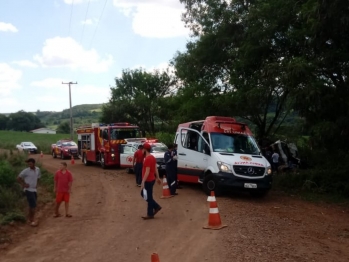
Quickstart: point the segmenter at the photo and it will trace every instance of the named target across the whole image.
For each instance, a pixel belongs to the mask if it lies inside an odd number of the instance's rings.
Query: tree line
[[[312,146],[329,150],[335,149],[349,151],[349,93],[347,76],[349,67],[349,25],[347,1],[311,0],[249,0],[179,0],[185,5],[186,11],[183,15],[183,20],[191,32],[192,36],[186,47],[186,51],[175,53],[171,63],[173,72],[169,71],[146,72],[144,69],[124,70],[121,76],[115,79],[115,86],[111,88],[111,97],[108,104],[103,107],[102,120],[106,122],[121,121],[130,121],[139,125],[143,131],[153,134],[158,131],[174,130],[176,123],[200,119],[210,115],[236,116],[252,124],[255,128],[255,135],[261,140],[276,136],[285,126],[285,120],[292,118],[297,124],[301,124],[302,135],[307,135],[311,137]],[[288,121],[288,125],[296,124]]]
[[[37,116],[32,113],[29,113],[22,110],[15,113],[13,113],[8,116],[6,116],[2,114],[0,114],[0,130],[24,131],[28,132],[35,129],[39,128],[44,127],[40,120]]]

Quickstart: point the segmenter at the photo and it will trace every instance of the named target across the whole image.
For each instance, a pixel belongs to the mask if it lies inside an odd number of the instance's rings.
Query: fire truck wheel
[[[220,195],[221,191],[222,190],[219,190],[216,179],[215,178],[212,174],[209,174],[205,176],[203,183],[203,189],[207,195],[210,195],[212,190],[213,191],[214,191],[216,196]]]
[[[100,161],[101,167],[104,169],[106,169],[105,160],[104,154],[101,154]]]
[[[86,167],[87,166],[90,165],[90,161],[88,161],[85,153],[84,152],[82,159],[82,161]]]
[[[52,153],[53,158],[57,158],[57,156],[53,150]]]

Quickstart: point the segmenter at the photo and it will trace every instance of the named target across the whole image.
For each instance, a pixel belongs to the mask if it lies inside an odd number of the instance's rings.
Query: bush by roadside
[[[24,154],[12,153],[12,151],[7,152],[0,153],[0,225],[4,225],[9,223],[12,221],[17,221],[26,222],[26,210],[27,204],[23,192],[23,190],[17,182],[16,179],[18,175],[26,166],[25,160],[27,156]],[[51,174],[41,167],[41,177],[39,185],[49,192],[53,192],[53,179]]]

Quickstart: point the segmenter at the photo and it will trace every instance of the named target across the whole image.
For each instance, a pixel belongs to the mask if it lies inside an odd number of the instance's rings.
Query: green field
[[[5,149],[9,149],[16,150],[16,145],[22,142],[33,142],[38,148],[38,152],[43,151],[43,153],[50,153],[50,149],[51,145],[55,143],[61,139],[69,139],[70,135],[68,134],[36,134],[27,132],[7,131],[0,131],[0,148]],[[74,139],[77,140],[77,137]]]

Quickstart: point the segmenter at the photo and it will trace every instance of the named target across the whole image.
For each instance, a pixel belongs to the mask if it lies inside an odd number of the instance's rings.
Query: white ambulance
[[[179,125],[176,133],[175,142],[178,146],[178,180],[183,182],[198,183],[203,184],[204,191],[208,194],[212,191],[219,193],[223,187],[248,190],[252,194],[258,196],[264,196],[270,189],[272,185],[272,173],[270,164],[262,155],[260,150],[250,130],[246,124],[236,122],[235,118],[214,116],[210,116],[203,120],[184,123]]]

